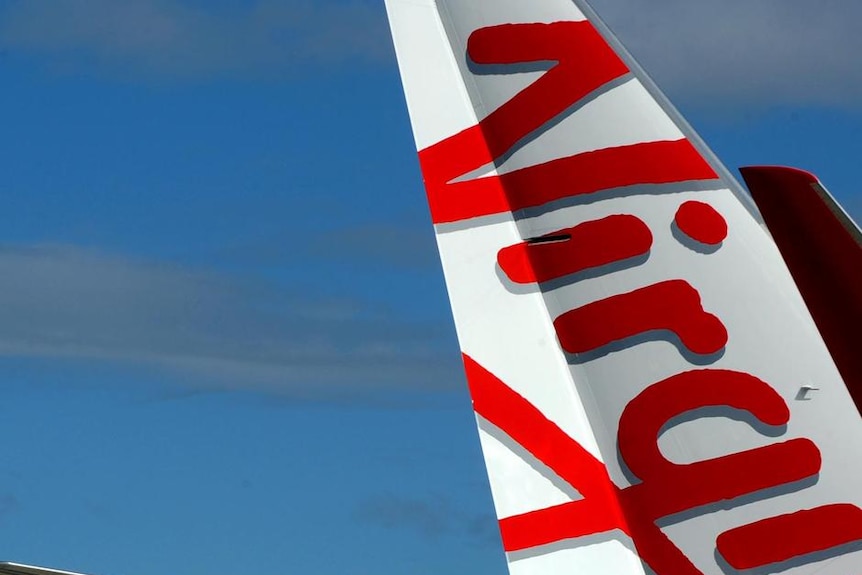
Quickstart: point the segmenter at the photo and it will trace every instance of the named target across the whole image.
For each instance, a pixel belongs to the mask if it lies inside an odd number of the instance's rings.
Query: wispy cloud
[[[393,62],[383,3],[372,0],[224,0],[206,3],[184,0],[8,0],[0,9],[0,50],[41,55],[54,69],[95,70],[127,78],[193,80],[232,77],[282,77],[308,70],[310,66]],[[862,68],[859,64],[862,42],[856,23],[862,20],[862,4],[855,0],[822,0],[814,7],[806,0],[725,0],[657,0],[647,3],[636,0],[591,0],[594,6],[659,82],[677,97],[725,106],[751,103],[820,104],[858,107],[862,91]]]
[[[0,495],[0,520],[4,519],[9,515],[17,511],[20,507],[20,503],[17,497],[11,494],[8,493]]]
[[[377,389],[431,390],[453,388],[462,381],[448,325],[410,321],[359,301],[336,300],[299,294],[283,294],[268,285],[241,283],[220,275],[134,261],[68,246],[0,248],[0,355],[97,360],[147,365],[184,373],[184,380],[222,386],[255,386],[301,394],[362,393]]]
[[[361,522],[380,526],[389,529],[407,529],[427,538],[435,539],[446,536],[466,536],[475,542],[492,545],[499,545],[499,533],[496,519],[490,514],[471,513],[442,495],[434,495],[432,499],[411,498],[390,494],[375,497],[362,502],[355,511],[355,518]]]
[[[0,49],[48,56],[48,61],[54,68],[77,70],[82,67],[130,78],[192,80],[240,76],[278,76],[307,70],[309,66],[376,61],[388,58],[391,50],[382,3],[365,0],[259,0],[248,2],[196,2],[185,0],[11,0],[0,7]]]
[[[341,263],[351,263],[366,266],[373,265],[393,267],[397,269],[431,271],[439,274],[439,262],[433,229],[430,225],[419,228],[376,222],[377,223],[342,228],[319,236],[309,247],[310,254]]]
[[[806,0],[727,0],[720,2],[712,0],[592,0],[592,4],[659,83],[677,96],[708,105],[769,104],[817,104],[857,108],[862,100],[862,67],[859,55],[862,51],[862,36],[858,31],[858,23],[862,18],[862,4],[856,0],[822,0],[814,4]]]

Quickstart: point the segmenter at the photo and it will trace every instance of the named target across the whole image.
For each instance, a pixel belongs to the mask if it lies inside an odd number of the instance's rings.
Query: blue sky
[[[162,0],[0,0],[0,387],[5,402],[0,434],[0,558],[107,575],[234,572],[369,575],[444,573],[503,574],[505,570],[399,82],[381,1]],[[862,5],[852,0],[822,0],[815,15],[802,0],[728,1],[662,0],[645,9],[635,0],[595,0],[595,5],[729,167],[761,163],[789,164],[814,170],[857,219],[862,218],[862,191],[855,176],[862,123],[862,42],[851,24],[862,19]]]

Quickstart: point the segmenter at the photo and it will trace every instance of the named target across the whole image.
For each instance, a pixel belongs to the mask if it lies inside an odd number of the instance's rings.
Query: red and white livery
[[[386,0],[392,31],[510,572],[514,575],[681,575],[751,573],[846,575],[862,572],[862,420],[808,307],[753,202],[582,0]]]

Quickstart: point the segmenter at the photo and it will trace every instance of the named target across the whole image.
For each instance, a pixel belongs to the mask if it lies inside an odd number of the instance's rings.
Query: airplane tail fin
[[[512,575],[568,573],[630,575],[695,575],[737,572],[837,575],[862,570],[862,461],[862,422],[834,361],[754,203],[582,0],[385,0],[505,551]]]
[[[0,575],[82,575],[82,574],[64,571],[9,562],[0,562]]]

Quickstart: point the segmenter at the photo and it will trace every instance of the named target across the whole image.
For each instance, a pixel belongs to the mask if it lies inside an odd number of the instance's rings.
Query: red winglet
[[[862,414],[862,356],[859,352],[860,332],[862,328],[862,237],[858,229],[835,203],[813,174],[798,169],[783,167],[747,167],[740,170],[763,217],[784,258],[857,407]]]

